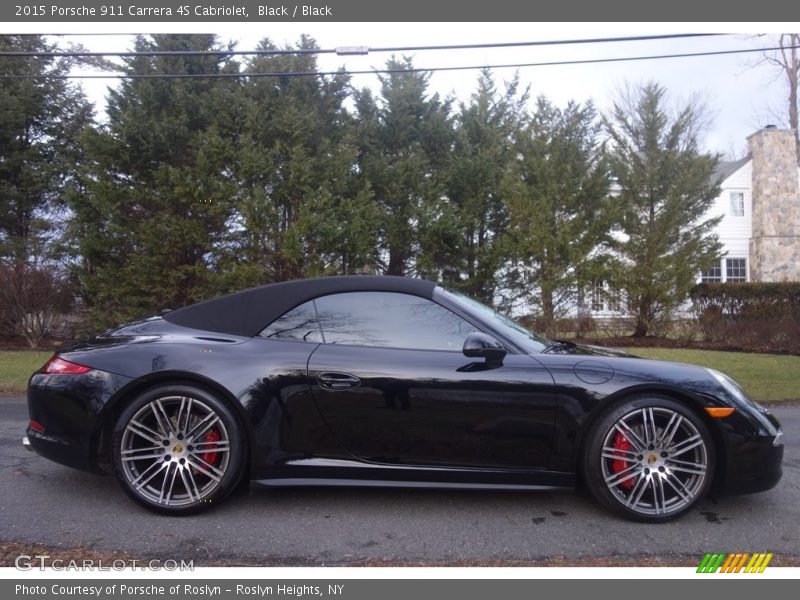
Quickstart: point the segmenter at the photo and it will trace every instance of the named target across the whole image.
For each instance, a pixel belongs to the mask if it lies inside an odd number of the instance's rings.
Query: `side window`
[[[293,340],[317,343],[322,341],[313,301],[309,301],[292,309],[274,321],[259,334],[260,337],[271,339]]]
[[[464,340],[469,333],[474,332],[476,328],[451,311],[429,300],[407,294],[380,292],[352,292],[326,296],[315,299],[325,343],[413,349],[461,351]]]

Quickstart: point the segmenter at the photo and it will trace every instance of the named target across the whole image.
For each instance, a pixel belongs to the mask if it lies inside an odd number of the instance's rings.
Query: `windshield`
[[[549,340],[531,331],[515,321],[492,308],[459,292],[438,288],[442,293],[447,296],[450,301],[487,322],[494,328],[530,353],[540,353],[551,344]]]

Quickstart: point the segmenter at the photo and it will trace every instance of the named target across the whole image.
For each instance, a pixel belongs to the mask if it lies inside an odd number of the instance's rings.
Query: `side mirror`
[[[484,358],[487,363],[497,363],[501,362],[507,353],[506,349],[492,336],[479,332],[475,332],[466,337],[463,347],[463,354],[468,357],[475,358]]]

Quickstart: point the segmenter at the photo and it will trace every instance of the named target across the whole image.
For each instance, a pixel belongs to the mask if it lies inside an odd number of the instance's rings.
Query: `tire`
[[[711,433],[702,418],[682,403],[665,397],[647,395],[628,398],[625,402],[614,406],[601,416],[592,427],[585,446],[582,466],[587,487],[602,504],[629,519],[645,522],[664,522],[676,518],[690,510],[708,493],[713,481],[716,461],[715,449]]]
[[[135,502],[155,512],[172,515],[190,515],[206,510],[218,504],[228,496],[242,477],[245,454],[244,434],[238,420],[225,403],[204,389],[190,385],[176,383],[149,389],[133,399],[116,420],[112,435],[112,456],[115,475],[123,489]]]

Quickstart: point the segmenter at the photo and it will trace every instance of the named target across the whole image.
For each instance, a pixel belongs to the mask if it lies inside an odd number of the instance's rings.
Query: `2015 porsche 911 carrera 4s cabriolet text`
[[[585,485],[602,504],[632,519],[663,522],[687,512],[707,493],[748,493],[770,489],[781,479],[782,433],[778,421],[724,374],[702,367],[640,359],[613,350],[546,340],[486,306],[420,279],[355,276],[292,281],[260,287],[178,309],[106,332],[86,343],[61,350],[30,378],[28,444],[42,456],[76,468],[98,471],[111,469],[128,495],[145,507],[167,514],[188,514],[219,504],[243,477],[266,485],[359,485],[508,488]]]

